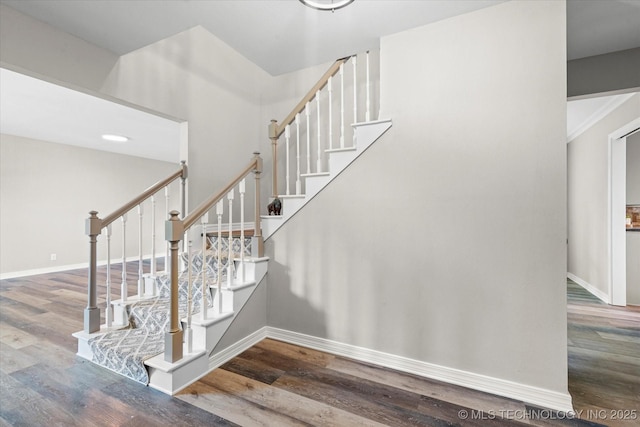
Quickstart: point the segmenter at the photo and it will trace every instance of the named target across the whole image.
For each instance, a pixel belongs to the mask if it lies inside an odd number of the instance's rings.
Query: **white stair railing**
[[[227,276],[226,287],[231,289],[234,285],[233,218],[233,205],[236,189],[239,191],[241,207],[240,211],[241,239],[244,235],[244,194],[246,189],[245,178],[253,172],[255,181],[254,193],[255,199],[254,233],[252,245],[260,258],[263,254],[263,245],[261,231],[259,210],[260,204],[260,175],[262,171],[262,160],[257,152],[247,167],[235,178],[221,190],[203,202],[188,215],[180,220],[178,211],[171,211],[169,220],[165,224],[166,238],[170,246],[170,299],[169,330],[166,334],[165,340],[164,361],[174,363],[183,358],[183,338],[187,345],[187,351],[192,351],[189,343],[191,339],[191,319],[195,309],[191,297],[194,284],[191,268],[193,261],[190,244],[186,264],[188,271],[186,283],[180,284],[178,270],[181,241],[192,232],[192,227],[198,223],[202,224],[202,235],[203,243],[201,257],[201,281],[203,299],[200,303],[201,310],[200,320],[207,321],[209,311],[205,308],[208,304],[207,296],[210,284],[207,278],[208,265],[215,262],[217,266],[217,276],[215,285],[218,304],[213,310],[222,315],[224,308],[222,286],[222,251],[224,203],[225,196],[228,202],[228,249],[226,271]],[[206,249],[208,213],[215,205],[218,219],[216,234],[217,240],[217,249],[212,256]],[[179,288],[182,284],[187,286],[187,320],[186,337],[179,325],[180,319],[178,298]],[[244,263],[244,257],[239,255],[239,263]],[[244,270],[244,264],[238,267]]]
[[[187,174],[187,166],[183,161],[180,169],[169,176],[150,187],[138,196],[104,218],[98,218],[98,211],[91,211],[90,216],[86,221],[86,233],[89,237],[89,266],[87,291],[88,295],[88,302],[84,312],[84,332],[89,334],[100,331],[100,309],[97,305],[98,295],[97,270],[97,238],[105,229],[107,252],[106,272],[105,321],[107,327],[111,327],[113,323],[126,324],[127,320],[124,314],[124,309],[117,318],[112,312],[111,283],[112,224],[119,219],[122,225],[120,238],[122,243],[122,265],[120,293],[120,302],[122,306],[129,300],[128,289],[127,264],[127,220],[129,212],[137,208],[139,217],[138,244],[139,249],[138,260],[138,299],[144,295],[143,241],[142,228],[143,222],[143,209],[142,204],[149,200],[153,199],[154,195],[164,189],[167,205],[169,201],[169,186],[176,180],[181,179],[181,193],[184,197]],[[156,231],[151,232],[152,240],[152,255],[150,272],[155,274],[155,243],[153,239]],[[155,231],[155,203],[151,200],[151,226]]]
[[[272,197],[285,196],[292,196],[291,188],[295,188],[295,195],[300,196],[302,192],[300,178],[300,156],[306,156],[306,172],[301,176],[310,176],[326,173],[326,158],[325,151],[329,151],[349,149],[355,146],[355,133],[351,130],[347,133],[347,125],[357,123],[361,120],[368,121],[372,119],[372,91],[370,65],[370,51],[360,55],[365,68],[361,71],[358,66],[358,54],[337,60],[292,111],[280,124],[273,119],[269,126],[269,137],[272,143],[273,186]],[[280,179],[277,166],[277,150],[278,140],[284,133],[284,160],[285,167],[283,193],[278,192],[278,183]],[[335,105],[333,77],[339,77],[339,103]],[[334,147],[334,137],[339,134],[339,147]],[[347,73],[345,67],[350,61],[353,73]],[[295,167],[296,171],[294,184],[290,169]],[[295,126],[295,132],[291,133],[291,126]],[[350,138],[353,142],[349,144],[345,142]],[[291,156],[291,150],[295,150],[295,155]],[[361,111],[359,104],[365,107]],[[305,120],[300,120],[303,113]],[[295,139],[295,148],[292,144]],[[338,112],[333,107],[338,107]]]

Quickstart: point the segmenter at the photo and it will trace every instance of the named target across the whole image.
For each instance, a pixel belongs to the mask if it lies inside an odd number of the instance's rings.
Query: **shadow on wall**
[[[301,297],[294,292],[291,285],[290,270],[287,266],[274,261],[274,257],[271,257],[268,276],[270,289],[267,296],[267,326],[281,327],[283,318],[288,317],[300,320],[300,324],[293,328],[286,328],[317,337],[327,338],[326,313],[311,305],[308,300]],[[279,312],[275,312],[270,308],[278,305],[269,300],[272,298],[278,298],[289,302],[285,313]]]

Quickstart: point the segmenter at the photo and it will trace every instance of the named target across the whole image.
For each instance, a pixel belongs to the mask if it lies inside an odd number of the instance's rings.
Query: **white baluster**
[[[242,179],[239,185],[240,201],[240,262],[240,266],[241,274],[238,276],[243,284],[245,283],[245,267],[244,263],[245,249],[245,233],[244,210],[245,184],[245,179]]]
[[[233,218],[232,215],[234,195],[234,189],[231,189],[227,195],[229,205],[229,209],[228,240],[228,250],[227,273],[227,287],[230,288],[232,287],[233,279],[233,245],[232,226],[232,222]]]
[[[151,257],[150,272],[153,279],[154,279],[153,294],[155,296],[155,285],[156,265],[157,267],[156,258],[156,223],[155,212],[156,208],[155,201],[155,195],[151,195]]]
[[[370,53],[368,50],[366,53],[366,106],[365,121],[369,122],[371,120],[370,113],[370,57]]]
[[[112,232],[110,223],[106,228],[107,259],[106,296],[106,311],[105,309],[106,324],[109,329],[112,325],[113,319],[113,313],[111,305],[111,236]]]
[[[320,110],[320,92],[319,89],[316,93],[316,98],[317,120],[317,163],[316,168],[318,173],[322,171],[322,164],[321,137],[321,133]]]
[[[352,58],[353,70],[353,112],[354,110],[353,118],[353,122],[356,123],[358,122],[357,109],[357,100],[358,102],[357,95],[357,56],[354,55]]]
[[[286,172],[286,195],[290,195],[290,149],[289,145],[290,139],[290,126],[288,123],[285,128],[285,144],[286,160],[286,164],[285,168]]]
[[[138,217],[139,221],[138,234],[139,252],[138,273],[138,298],[142,298],[144,294],[144,288],[143,265],[143,235],[142,231],[143,227],[143,209],[142,204],[138,204]]]
[[[187,266],[188,272],[187,295],[187,327],[186,327],[184,339],[187,344],[187,352],[192,354],[193,348],[193,341],[191,324],[192,320],[192,282],[192,240],[190,237],[188,241],[187,258],[188,259]],[[189,229],[188,233],[184,234],[190,234],[193,232]],[[203,267],[204,270],[204,264]]]
[[[345,127],[345,119],[344,96],[344,62],[340,66],[340,70],[341,90],[340,111],[341,109],[340,115],[341,119],[340,120],[340,149],[345,147],[344,143]]]
[[[329,150],[333,149],[333,131],[332,108],[332,76],[330,76],[328,80],[328,91],[329,101],[328,99],[329,107],[329,137],[328,135],[329,143]]]
[[[217,285],[218,307],[218,312],[222,314],[222,304],[221,281],[221,272],[222,268],[221,261],[221,249],[222,229],[222,218],[224,207],[224,203],[222,199],[217,203],[216,211],[218,219],[217,234]]]
[[[301,183],[300,160],[300,131],[299,127],[300,115],[301,114],[297,113],[295,118],[296,130],[296,153],[297,157],[296,184],[296,195],[301,195]]]
[[[305,108],[306,121],[307,139],[307,174],[311,173],[310,166],[311,159],[310,140],[310,115],[309,102],[307,102]]]
[[[164,264],[164,271],[169,274],[170,274],[170,242],[166,240],[166,248]],[[169,187],[165,186],[164,190],[165,194],[165,212],[169,212],[170,211],[169,206],[170,198],[169,191]]]
[[[207,294],[208,287],[206,278],[208,263],[206,255],[207,235],[207,228],[209,213],[208,215],[208,211],[201,219],[202,229],[202,253],[203,261],[202,259],[201,280],[202,295],[201,310],[201,319],[206,321],[207,317],[208,305],[206,296]]]
[[[121,278],[122,276],[121,291],[121,299],[123,303],[127,303],[128,291],[127,287],[126,254],[126,227],[127,215],[126,213],[121,217],[122,223],[122,271]]]

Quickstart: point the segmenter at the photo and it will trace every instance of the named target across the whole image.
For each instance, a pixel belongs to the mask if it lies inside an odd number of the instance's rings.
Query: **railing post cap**
[[[169,212],[170,218],[165,223],[165,240],[172,242],[176,242],[182,240],[184,232],[184,229],[182,221],[179,217],[179,213],[176,209]]]
[[[89,211],[90,217],[86,219],[85,224],[85,234],[91,236],[95,236],[101,234],[102,224],[102,220],[97,216],[98,212],[94,210]]]
[[[182,174],[181,178],[184,180],[188,178],[188,167],[185,160],[181,160],[180,165],[181,163],[182,170]]]

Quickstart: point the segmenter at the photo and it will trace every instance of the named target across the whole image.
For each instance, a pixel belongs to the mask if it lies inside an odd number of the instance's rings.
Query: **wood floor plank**
[[[10,325],[0,321],[0,342],[9,346],[15,349],[19,349],[26,346],[37,343],[40,339],[36,337]]]
[[[497,412],[501,411],[521,411],[525,409],[524,403],[446,383],[416,376],[339,357],[337,357],[326,366],[338,372],[356,376],[360,378],[385,384],[390,386],[462,406],[471,409]]]
[[[383,425],[371,420],[304,397],[242,376],[222,369],[218,369],[207,376],[203,381],[209,384],[214,384],[216,388],[268,408],[279,413],[285,413],[289,416],[312,425],[335,426],[361,426],[382,427]]]
[[[0,371],[6,374],[10,374],[16,371],[33,365],[39,362],[39,360],[26,354],[21,351],[3,343],[0,343]]]
[[[70,414],[66,408],[60,407],[53,402],[47,399],[36,391],[20,382],[9,375],[0,372],[0,387],[3,391],[0,394],[0,417],[13,426],[35,426],[64,425],[73,426],[78,425],[72,414]]]
[[[274,368],[257,360],[252,359],[248,353],[242,354],[223,365],[220,368],[243,376],[247,378],[259,381],[266,384],[271,384],[279,378],[285,371],[280,369]]]
[[[306,424],[282,414],[270,410],[260,405],[255,404],[244,399],[236,397],[222,391],[206,381],[201,380],[180,392],[176,397],[181,400],[220,417],[229,420],[242,426],[281,426],[285,427],[292,426],[306,426]]]
[[[323,367],[335,359],[335,356],[327,353],[307,348],[294,345],[281,341],[270,339],[265,339],[256,345],[255,348],[266,350],[268,352],[273,352],[294,360],[301,360],[308,364],[312,364]]]

